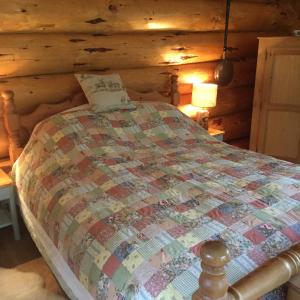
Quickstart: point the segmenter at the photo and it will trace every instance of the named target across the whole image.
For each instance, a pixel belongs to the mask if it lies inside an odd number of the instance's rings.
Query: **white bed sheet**
[[[77,278],[72,271],[49,237],[30,210],[24,201],[19,196],[19,202],[24,221],[34,241],[43,257],[49,266],[65,292],[70,299],[75,300],[90,300],[94,299],[87,290]]]

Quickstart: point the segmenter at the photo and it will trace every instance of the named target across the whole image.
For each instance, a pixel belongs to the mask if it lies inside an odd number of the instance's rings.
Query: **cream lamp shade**
[[[216,106],[217,92],[218,86],[215,84],[203,83],[199,83],[197,84],[193,84],[192,97],[192,105],[195,106],[203,108],[207,108],[214,107]]]

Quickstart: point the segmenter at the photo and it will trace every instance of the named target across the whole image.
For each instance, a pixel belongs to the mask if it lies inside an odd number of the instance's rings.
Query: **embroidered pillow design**
[[[89,103],[93,109],[99,112],[104,112],[116,110],[121,109],[134,109],[136,108],[134,104],[132,104],[120,77],[119,74],[102,75],[90,74],[74,74],[80,84],[87,98]]]

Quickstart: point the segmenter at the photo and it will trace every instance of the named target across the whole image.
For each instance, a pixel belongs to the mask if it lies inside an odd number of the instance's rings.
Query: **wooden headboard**
[[[35,126],[43,120],[55,114],[70,108],[78,106],[87,102],[85,95],[81,92],[78,92],[66,98],[62,99],[55,103],[40,103],[33,111],[26,113],[18,113],[15,105],[14,96],[14,92],[10,90],[1,92],[1,94],[3,101],[3,115],[4,125],[8,136],[9,152],[11,163],[14,163],[21,153],[29,138]],[[169,89],[166,93],[162,94],[158,91],[154,91],[143,93],[136,91],[133,89],[127,89],[129,95],[132,100],[139,101],[151,101],[151,100],[167,102],[177,106],[179,99],[177,75],[169,75],[168,79],[169,81]]]

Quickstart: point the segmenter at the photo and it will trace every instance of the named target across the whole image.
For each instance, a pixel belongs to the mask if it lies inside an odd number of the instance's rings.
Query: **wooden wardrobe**
[[[268,37],[259,39],[259,46],[257,67],[251,130],[250,149],[262,153],[293,162],[300,163],[300,37]]]

